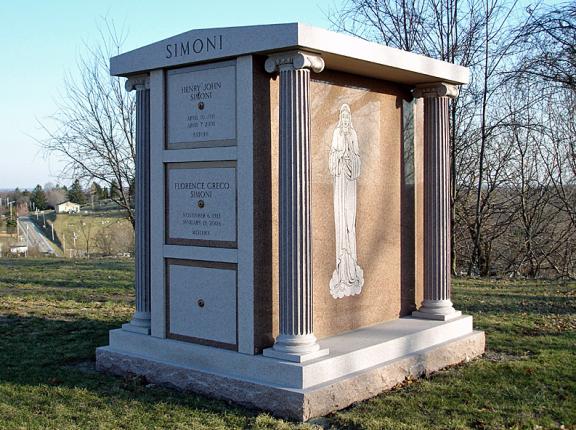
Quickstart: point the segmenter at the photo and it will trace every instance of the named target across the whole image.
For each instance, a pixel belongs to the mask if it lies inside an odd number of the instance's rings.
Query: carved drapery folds
[[[334,195],[333,199],[336,243],[336,266],[329,284],[331,294],[335,299],[360,294],[364,283],[363,271],[358,263],[356,245],[356,220],[357,180],[360,176],[361,166],[358,138],[353,125],[351,109],[348,104],[342,104],[339,110],[339,117],[337,125],[333,133],[329,158],[329,171],[333,178]]]

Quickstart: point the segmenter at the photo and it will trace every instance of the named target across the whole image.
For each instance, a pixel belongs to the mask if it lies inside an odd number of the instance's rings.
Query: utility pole
[[[52,235],[52,239],[53,243],[55,239],[54,232],[54,227],[53,223],[51,223]]]

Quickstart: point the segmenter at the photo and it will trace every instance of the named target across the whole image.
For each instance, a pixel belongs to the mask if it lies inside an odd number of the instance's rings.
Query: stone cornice
[[[270,55],[265,63],[265,70],[269,73],[273,73],[277,71],[288,69],[294,70],[307,68],[317,73],[321,72],[324,68],[325,64],[323,59],[319,55],[301,51],[289,51],[285,52],[282,52]]]
[[[125,83],[125,88],[128,92],[136,90],[137,91],[147,89],[149,88],[149,75],[139,75],[137,76],[129,77]]]
[[[458,96],[459,92],[459,86],[443,82],[439,82],[435,83],[417,84],[413,92],[414,97],[419,98],[424,98],[445,97],[454,98]]]

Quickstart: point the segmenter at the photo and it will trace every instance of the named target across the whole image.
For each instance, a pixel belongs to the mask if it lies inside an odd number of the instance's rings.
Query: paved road
[[[55,253],[53,249],[49,244],[48,241],[39,228],[33,223],[29,217],[25,216],[18,218],[19,222],[20,234],[23,238],[26,243],[31,247],[38,247],[39,252],[54,255]]]

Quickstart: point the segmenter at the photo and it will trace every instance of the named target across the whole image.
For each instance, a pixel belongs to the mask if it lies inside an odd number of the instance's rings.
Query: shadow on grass
[[[108,320],[102,321],[84,318],[71,321],[34,317],[7,316],[0,318],[0,384],[10,383],[33,392],[33,387],[58,387],[76,390],[87,390],[98,397],[105,397],[109,403],[124,402],[139,402],[147,404],[163,404],[168,403],[192,408],[212,414],[231,413],[239,417],[249,419],[257,415],[256,411],[233,405],[229,402],[211,399],[189,392],[184,395],[179,391],[149,384],[144,378],[131,375],[124,378],[95,372],[95,351],[97,347],[107,345],[109,330],[120,327],[124,320]],[[74,408],[73,398],[69,407]]]

